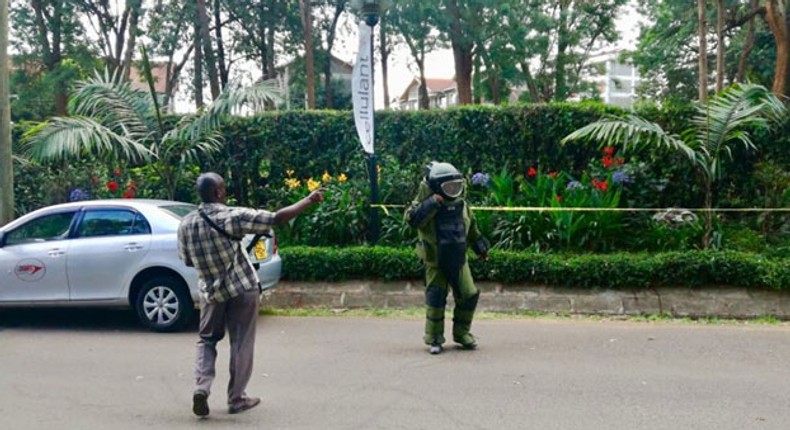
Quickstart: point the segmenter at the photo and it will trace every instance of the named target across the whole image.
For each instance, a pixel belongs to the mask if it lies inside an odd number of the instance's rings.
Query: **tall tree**
[[[786,0],[766,0],[765,7],[766,11],[765,15],[765,19],[774,37],[776,45],[776,59],[774,77],[772,88],[774,94],[782,96],[788,94],[788,76],[790,76],[790,26],[788,23],[789,16],[788,15]]]
[[[417,0],[403,0],[394,4],[388,16],[389,21],[386,27],[392,27],[396,35],[405,43],[408,48],[415,66],[417,67],[420,81],[419,94],[419,109],[429,109],[429,102],[425,72],[425,55],[436,49],[440,43],[437,38],[431,36],[431,32],[436,29],[431,23],[431,17],[438,13],[437,7],[429,2]],[[382,31],[385,26],[382,24]]]
[[[626,0],[601,0],[597,1],[577,0],[563,0],[557,5],[549,7],[549,14],[556,20],[556,42],[554,93],[554,100],[564,100],[572,94],[578,93],[582,82],[581,78],[591,52],[617,40],[619,36],[615,25],[615,21]],[[549,6],[555,2],[548,2]]]
[[[91,31],[98,39],[94,42],[99,48],[106,66],[112,72],[119,68],[123,70],[123,74],[128,80],[132,59],[136,49],[136,45],[140,22],[145,12],[142,0],[125,0],[122,10],[117,3],[112,3],[106,0],[71,0],[82,13],[80,17],[90,26]]]
[[[555,63],[555,84],[554,99],[558,101],[563,101],[567,97],[566,66],[567,61],[566,58],[568,46],[570,43],[569,22],[571,11],[570,11],[572,0],[561,0],[558,2],[559,14],[557,36],[557,51]]]
[[[716,0],[717,22],[716,28],[717,38],[716,72],[716,93],[720,93],[724,87],[725,63],[725,49],[726,45],[725,36],[725,18],[726,12],[724,0]]]
[[[456,84],[458,93],[458,101],[461,105],[473,103],[472,90],[473,53],[475,47],[477,24],[480,17],[487,4],[487,0],[440,0],[444,11],[437,15],[439,27],[449,40],[453,51]]]
[[[224,41],[223,31],[222,31],[224,24],[222,20],[222,15],[221,0],[214,0],[213,12],[214,14],[214,29],[217,46],[217,64],[221,89],[224,89],[228,83],[229,73],[225,48]]]
[[[202,31],[197,19],[197,17],[193,23],[194,31],[194,60],[193,81],[195,105],[197,109],[202,109],[205,104],[203,97],[204,77],[203,73],[204,65],[202,43]]]
[[[206,2],[205,0],[195,0],[195,4],[197,15],[197,20],[196,24],[198,29],[200,43],[196,45],[196,49],[201,47],[203,56],[205,69],[208,74],[212,101],[218,98],[221,91],[221,87],[217,67],[217,62],[212,43],[210,32],[210,24]]]
[[[316,104],[315,91],[315,72],[314,61],[313,20],[314,19],[312,11],[311,0],[299,0],[300,4],[301,15],[303,30],[305,57],[307,104],[307,109],[315,109]]]
[[[156,57],[165,58],[165,88],[162,106],[168,107],[175,94],[182,71],[192,57],[195,47],[194,24],[194,7],[190,7],[191,0],[157,0],[153,6],[147,35],[151,43],[149,47],[151,54]]]
[[[707,99],[708,57],[707,59],[707,15],[706,0],[697,0],[698,28],[698,42],[699,50],[698,55],[699,71],[698,78],[699,76],[698,89],[699,99],[701,103],[706,103]]]
[[[19,34],[23,39],[34,35],[33,40],[28,40],[27,44],[33,52],[39,54],[47,71],[53,75],[57,75],[61,70],[61,66],[69,43],[75,36],[79,24],[77,20],[78,15],[72,3],[67,0],[30,0],[30,9],[20,5],[16,12],[21,22],[27,28],[35,29],[33,32]],[[55,113],[59,115],[66,115],[68,87],[68,80],[61,78],[54,81],[55,88],[54,101]]]
[[[330,109],[334,108],[334,98],[332,80],[332,60],[333,56],[332,52],[334,48],[337,36],[339,21],[346,9],[349,0],[332,0],[325,3],[322,7],[327,15],[325,19],[322,19],[319,27],[321,30],[321,38],[325,46],[322,46],[323,58],[324,92],[324,108]]]
[[[387,32],[388,27],[384,24],[383,20],[379,27],[380,33],[380,51],[381,61],[382,81],[384,104],[385,109],[389,109],[391,103],[389,91],[388,77],[389,69],[389,59],[392,49],[389,42],[389,38]]]
[[[14,179],[12,159],[12,144],[10,114],[9,81],[9,58],[8,54],[9,42],[9,9],[8,0],[0,0],[0,226],[9,222],[14,218]]]
[[[687,100],[699,99],[700,82],[699,67],[699,8],[689,8],[687,3],[658,0],[644,0],[639,9],[649,23],[641,28],[638,46],[632,57],[643,79],[639,90],[642,94],[656,99],[675,98]],[[725,13],[724,40],[724,79],[749,81],[770,87],[774,76],[775,45],[770,31],[761,16],[765,14],[765,7],[760,4],[766,0],[724,0]],[[707,8],[706,21],[718,20],[716,8]],[[711,41],[716,36],[708,29],[706,38]]]
[[[739,58],[735,80],[735,81],[742,84],[745,80],[749,57],[753,50],[756,38],[756,20],[757,12],[751,13],[744,19],[748,24],[744,41]],[[748,10],[751,11],[758,11],[759,0],[750,0]]]

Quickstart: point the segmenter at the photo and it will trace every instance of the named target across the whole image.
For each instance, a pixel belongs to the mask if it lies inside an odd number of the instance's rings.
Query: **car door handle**
[[[65,252],[61,250],[56,248],[48,251],[48,255],[52,257],[59,257],[65,254]]]
[[[143,246],[137,243],[129,243],[124,246],[124,249],[128,251],[133,252],[143,249]]]

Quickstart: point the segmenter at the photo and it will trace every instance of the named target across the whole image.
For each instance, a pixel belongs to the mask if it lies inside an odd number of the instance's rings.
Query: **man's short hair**
[[[219,174],[212,172],[207,172],[199,176],[196,182],[196,190],[201,199],[205,203],[216,202],[216,191],[220,184],[224,182],[224,180]]]

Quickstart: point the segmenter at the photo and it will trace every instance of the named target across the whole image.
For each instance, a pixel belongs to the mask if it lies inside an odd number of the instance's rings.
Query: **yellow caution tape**
[[[678,211],[701,212],[790,212],[790,208],[613,208],[591,207],[493,207],[471,206],[470,209],[477,211],[502,212],[663,212]],[[370,207],[383,209],[388,216],[389,214],[388,209],[401,209],[407,207],[404,205],[393,205],[375,204]]]

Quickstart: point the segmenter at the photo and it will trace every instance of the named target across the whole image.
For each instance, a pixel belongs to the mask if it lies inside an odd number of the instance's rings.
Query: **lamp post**
[[[9,4],[8,0],[0,0],[0,226],[14,219],[14,202],[12,149],[10,111],[9,86],[8,27],[8,12]]]
[[[374,28],[378,24],[380,16],[389,8],[390,0],[352,0],[350,3],[352,9],[357,10],[359,14],[370,28],[370,90],[372,95],[374,92],[374,50],[375,52],[374,41],[375,35]],[[377,159],[375,152],[371,151],[368,155],[368,171],[370,180],[371,194],[370,199],[371,207],[369,216],[369,242],[375,245],[379,237],[380,225],[378,209],[371,206],[379,204],[378,170]],[[374,113],[374,108],[373,103],[374,97],[371,96],[370,105],[370,111]]]

